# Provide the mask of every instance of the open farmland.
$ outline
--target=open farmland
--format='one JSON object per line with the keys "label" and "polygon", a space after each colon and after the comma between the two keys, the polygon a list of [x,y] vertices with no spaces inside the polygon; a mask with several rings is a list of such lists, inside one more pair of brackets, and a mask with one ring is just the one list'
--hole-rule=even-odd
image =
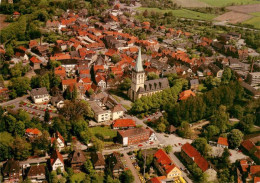
{"label": "open farmland", "polygon": [[200,8],[204,7],[208,7],[211,6],[207,4],[207,3],[199,1],[200,0],[173,0],[173,2],[183,7],[195,8],[196,7]]}
{"label": "open farmland", "polygon": [[142,7],[137,9],[140,11],[145,11],[145,10],[149,11],[153,11],[163,13],[170,12],[170,11],[172,12],[174,16],[179,17],[181,17],[191,19],[207,20],[211,20],[216,17],[215,16],[214,14],[210,14],[202,13],[186,9],[172,10],[163,10],[156,8],[148,8]]}
{"label": "open farmland", "polygon": [[258,13],[252,13],[250,14],[254,16],[254,17],[243,22],[243,23],[247,24],[252,25],[256,28],[260,29],[260,12],[256,12]]}
{"label": "open farmland", "polygon": [[220,7],[224,7],[234,5],[238,5],[253,4],[260,4],[260,1],[256,0],[198,0],[205,3],[211,6]]}
{"label": "open farmland", "polygon": [[248,14],[237,12],[231,11],[226,13],[225,13],[215,18],[214,20],[221,21],[226,21],[230,23],[236,23],[243,22],[253,17],[253,16]]}
{"label": "open farmland", "polygon": [[250,5],[234,6],[227,7],[228,10],[239,12],[243,13],[247,13],[260,12],[260,4],[252,4]]}

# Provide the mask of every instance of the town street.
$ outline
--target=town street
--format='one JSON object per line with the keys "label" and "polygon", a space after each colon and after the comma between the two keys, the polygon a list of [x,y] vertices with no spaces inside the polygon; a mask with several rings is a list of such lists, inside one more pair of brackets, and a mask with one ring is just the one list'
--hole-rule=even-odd
{"label": "town street", "polygon": [[141,183],[140,179],[139,178],[138,174],[135,168],[132,163],[130,158],[126,152],[124,152],[124,157],[126,161],[128,167],[131,171],[133,175],[135,178],[135,183]]}

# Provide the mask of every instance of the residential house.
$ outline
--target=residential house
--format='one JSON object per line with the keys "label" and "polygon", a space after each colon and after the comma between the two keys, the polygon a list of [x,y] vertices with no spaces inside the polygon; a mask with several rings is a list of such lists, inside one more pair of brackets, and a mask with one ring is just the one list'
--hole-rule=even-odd
{"label": "residential house", "polygon": [[252,72],[248,74],[248,80],[249,82],[248,83],[253,87],[257,89],[260,88],[260,72]]}
{"label": "residential house", "polygon": [[32,48],[31,47],[32,52],[33,52],[40,56],[45,57],[49,56],[49,49],[50,51],[49,46],[48,44],[43,44],[45,45],[38,45]]}
{"label": "residential house", "polygon": [[2,88],[0,85],[0,102],[6,101],[9,100],[9,92],[8,88]]}
{"label": "residential house", "polygon": [[228,148],[228,139],[223,137],[220,137],[218,138],[217,147]]}
{"label": "residential house", "polygon": [[57,170],[57,168],[60,168],[62,172],[63,170],[64,172],[64,161],[62,156],[58,150],[54,150],[52,154],[51,155],[50,159],[50,163],[52,170]]}
{"label": "residential house", "polygon": [[51,100],[51,104],[55,107],[59,108],[59,109],[63,107],[64,107],[64,100],[63,96],[59,95],[52,97]]}
{"label": "residential house", "polygon": [[192,91],[190,90],[186,90],[182,92],[179,94],[179,100],[182,101],[180,100],[185,100],[192,96],[193,96],[193,97],[197,95]]}
{"label": "residential house", "polygon": [[159,149],[154,155],[154,162],[155,166],[159,171],[162,175],[166,176],[167,179],[172,179],[176,177],[182,176],[182,173],[180,169],[176,166],[168,155],[163,149]]}
{"label": "residential house", "polygon": [[170,134],[175,132],[177,129],[175,126],[171,125],[169,125],[168,130],[168,131]]}
{"label": "residential house", "polygon": [[240,82],[240,83],[243,88],[251,94],[252,94],[255,99],[258,99],[260,96],[260,91],[256,90],[255,88],[248,84],[243,81]]}
{"label": "residential house", "polygon": [[187,163],[193,163],[193,162],[204,172],[209,169],[209,164],[206,160],[192,145],[188,143],[184,144],[181,148],[181,156],[184,158]]}
{"label": "residential house", "polygon": [[193,90],[198,90],[199,84],[199,80],[197,79],[194,79],[190,80],[190,89]]}
{"label": "residential house", "polygon": [[42,61],[36,57],[34,55],[31,59],[30,57],[30,60],[32,64],[34,70],[42,68],[41,67],[41,65]]}
{"label": "residential house", "polygon": [[98,152],[93,152],[91,155],[91,159],[95,170],[98,172],[103,172],[105,168],[106,163],[105,162],[104,155],[103,157],[102,153]]}
{"label": "residential house", "polygon": [[89,103],[94,113],[94,117],[97,122],[102,122],[111,120],[115,120],[120,118],[123,117],[124,113],[124,109],[122,108],[121,104],[119,104],[113,99],[109,96],[104,96],[98,100],[94,101],[90,101]]}
{"label": "residential house", "polygon": [[95,78],[97,85],[101,87],[103,89],[107,88],[106,87],[106,82],[105,78],[101,75],[97,75]]}
{"label": "residential house", "polygon": [[223,70],[219,68],[219,67],[212,63],[211,62],[208,66],[208,67],[214,75],[215,77],[220,78],[222,77],[223,71]]}
{"label": "residential house", "polygon": [[111,153],[113,154],[108,155],[107,160],[107,164],[106,164],[109,170],[111,170],[114,176],[118,176],[120,174],[124,171],[124,166],[122,162],[120,157],[120,153],[116,152]]}
{"label": "residential house", "polygon": [[77,80],[75,79],[66,79],[62,80],[62,91],[64,92],[68,87],[72,87],[72,88],[77,84]]}
{"label": "residential house", "polygon": [[65,60],[60,60],[61,64],[61,66],[65,68],[66,74],[72,75],[75,74],[76,71],[77,61],[76,59],[67,59]]}
{"label": "residential house", "polygon": [[36,128],[32,129],[33,128],[27,128],[25,132],[25,136],[29,138],[36,138],[41,136],[42,134],[42,132]]}
{"label": "residential house", "polygon": [[60,66],[59,66],[54,69],[54,73],[62,78],[65,78],[66,76],[66,71],[64,67]]}
{"label": "residential house", "polygon": [[58,149],[60,151],[65,148],[65,143],[64,139],[61,134],[60,134],[57,130],[55,134],[54,132],[52,139],[51,137],[51,143],[53,146],[53,143],[56,143],[56,146]]}
{"label": "residential house", "polygon": [[50,96],[46,88],[47,87],[41,87],[43,88],[39,88],[33,89],[31,90],[30,95],[34,103],[38,104],[43,103],[48,103],[50,99]]}
{"label": "residential house", "polygon": [[6,161],[3,165],[2,171],[3,175],[3,178],[4,182],[16,182],[18,183],[22,178],[22,170],[21,172],[19,161],[17,161],[13,159],[10,159]]}
{"label": "residential house", "polygon": [[124,130],[119,130],[117,131],[119,142],[123,144],[123,146],[127,146],[129,145],[136,144],[148,141],[155,140],[154,138],[156,138],[154,134],[151,130],[147,128],[142,127],[140,128],[135,128]]}
{"label": "residential house", "polygon": [[79,171],[83,168],[82,167],[86,160],[85,156],[81,150],[79,149],[77,149],[73,151],[70,155],[69,160],[71,167],[74,171]]}
{"label": "residential house", "polygon": [[134,120],[130,119],[117,119],[117,121],[116,119],[112,125],[113,129],[122,129],[135,128],[136,126],[136,124]]}
{"label": "residential house", "polygon": [[37,165],[31,166],[29,169],[28,174],[27,172],[27,177],[30,181],[34,183],[35,182],[39,183],[44,182],[46,182],[46,169],[45,165],[41,164],[40,166],[39,164]]}

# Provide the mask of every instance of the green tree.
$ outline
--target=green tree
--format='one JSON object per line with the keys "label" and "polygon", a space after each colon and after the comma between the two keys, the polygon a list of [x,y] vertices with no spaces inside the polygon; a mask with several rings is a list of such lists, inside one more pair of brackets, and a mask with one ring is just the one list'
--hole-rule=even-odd
{"label": "green tree", "polygon": [[11,79],[11,81],[9,89],[14,91],[17,95],[17,96],[21,96],[27,93],[27,90],[31,90],[30,83],[30,79],[26,77],[17,77],[19,78],[15,78]]}
{"label": "green tree", "polygon": [[120,181],[126,183],[130,183],[134,182],[134,176],[133,176],[131,171],[129,170],[127,170],[123,172],[120,176]]}
{"label": "green tree", "polygon": [[48,109],[46,109],[44,116],[44,120],[45,122],[49,122],[50,120],[50,113]]}
{"label": "green tree", "polygon": [[71,120],[75,120],[79,119],[83,117],[93,117],[93,113],[88,103],[82,100],[77,100],[73,101],[65,101],[64,103],[64,107],[59,111],[61,115],[63,115],[66,119]]}
{"label": "green tree", "polygon": [[166,125],[163,123],[159,123],[157,127],[157,130],[160,132],[165,132],[166,128]]}
{"label": "green tree", "polygon": [[220,130],[220,132],[224,133],[227,129],[227,125],[229,120],[229,115],[226,111],[226,107],[222,105],[220,105],[218,109],[215,113],[215,114],[212,118],[213,125],[217,126]]}
{"label": "green tree", "polygon": [[206,77],[206,78],[204,82],[205,86],[210,90],[215,87],[219,86],[221,82],[222,81],[218,78],[212,77],[213,76],[210,76]]}
{"label": "green tree", "polygon": [[223,84],[228,84],[232,78],[232,72],[230,68],[228,67],[226,67],[223,72],[222,77],[221,79]]}
{"label": "green tree", "polygon": [[189,123],[184,121],[185,122],[182,122],[180,127],[178,129],[178,134],[182,137],[187,137],[185,138],[191,137],[192,133],[190,126],[190,124]]}
{"label": "green tree", "polygon": [[121,59],[120,55],[116,54],[114,54],[113,56],[112,54],[111,61],[114,63],[116,63],[120,61]]}
{"label": "green tree", "polygon": [[230,147],[235,148],[239,147],[241,143],[243,140],[244,135],[243,134],[240,130],[236,129],[235,129],[231,130],[231,131],[229,135],[229,138],[228,139]]}
{"label": "green tree", "polygon": [[217,135],[221,132],[220,131],[218,127],[214,125],[208,125],[210,126],[206,127],[205,133],[204,133],[208,140],[213,139],[211,138]]}
{"label": "green tree", "polygon": [[192,146],[194,146],[202,155],[207,156],[211,150],[211,146],[208,144],[206,139],[205,138],[201,138],[201,137],[196,139],[192,142]]}
{"label": "green tree", "polygon": [[255,115],[251,114],[247,114],[244,116],[243,117],[239,123],[241,130],[245,132],[249,132],[252,127],[253,127],[255,119]]}
{"label": "green tree", "polygon": [[28,158],[31,154],[31,144],[27,142],[26,141],[26,140],[18,136],[16,136],[13,143],[12,150],[13,148],[15,158],[19,160],[24,160]]}
{"label": "green tree", "polygon": [[93,149],[96,151],[102,151],[104,147],[104,142],[95,137],[92,137],[91,140],[93,144]]}
{"label": "green tree", "polygon": [[131,86],[131,79],[127,77],[127,78],[124,79],[122,83],[120,83],[120,85],[118,87],[119,89],[124,91],[128,91],[128,90]]}
{"label": "green tree", "polygon": [[14,139],[10,133],[6,132],[1,132],[0,135],[0,161],[3,161],[11,158],[12,156],[13,158],[12,149],[12,145],[14,141]]}
{"label": "green tree", "polygon": [[147,79],[150,80],[159,79],[159,77],[156,73],[152,72],[149,72],[147,76]]}
{"label": "green tree", "polygon": [[95,173],[95,171],[93,167],[92,162],[91,163],[90,159],[86,159],[85,163],[84,164],[84,171],[91,176]]}
{"label": "green tree", "polygon": [[170,145],[166,145],[168,146],[164,147],[165,152],[168,154],[171,152],[172,152],[172,146]]}

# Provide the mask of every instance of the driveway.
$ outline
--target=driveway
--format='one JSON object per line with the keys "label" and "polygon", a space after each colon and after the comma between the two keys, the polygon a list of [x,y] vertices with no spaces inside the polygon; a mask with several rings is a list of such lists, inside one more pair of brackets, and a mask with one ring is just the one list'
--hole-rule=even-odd
{"label": "driveway", "polygon": [[125,151],[124,155],[125,161],[126,159],[127,166],[131,171],[135,179],[134,182],[137,183],[141,183],[140,179],[139,178],[138,173],[134,166],[133,165],[131,160],[127,153]]}

